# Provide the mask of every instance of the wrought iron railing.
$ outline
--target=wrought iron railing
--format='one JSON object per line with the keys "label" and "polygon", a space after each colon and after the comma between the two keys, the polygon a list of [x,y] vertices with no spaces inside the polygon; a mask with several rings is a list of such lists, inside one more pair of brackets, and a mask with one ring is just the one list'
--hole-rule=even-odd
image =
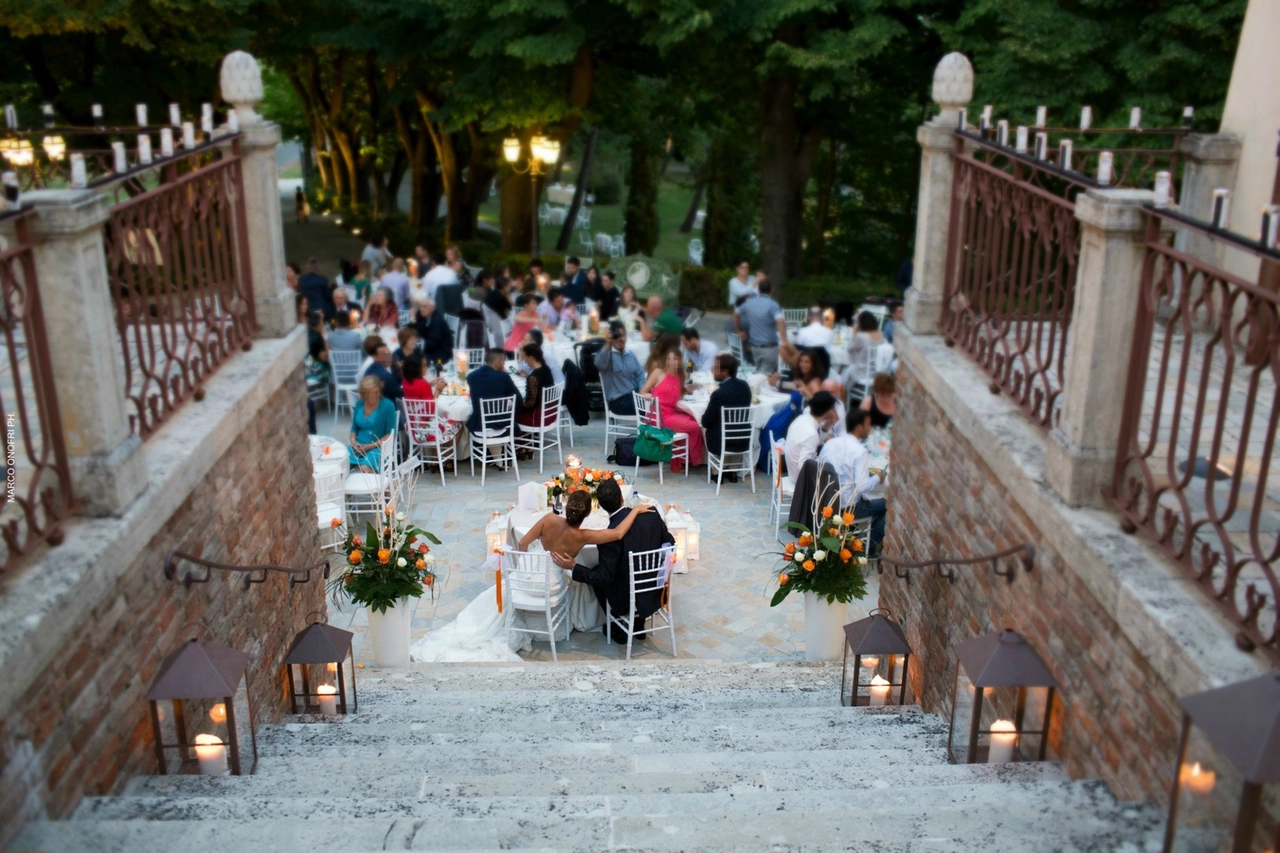
{"label": "wrought iron railing", "polygon": [[7,247],[0,249],[0,291],[3,295],[2,322],[6,357],[0,364],[0,409],[5,431],[5,496],[0,512],[0,572],[10,569],[43,542],[60,543],[63,537],[62,523],[70,514],[73,502],[67,455],[29,229],[30,210],[0,215],[0,229]]}
{"label": "wrought iron railing", "polygon": [[[907,561],[893,555],[882,555],[878,558],[877,567],[880,572],[891,569],[897,578],[910,581],[910,572],[914,569],[932,569],[937,577],[954,583],[957,577],[955,567],[989,564],[994,574],[1005,579],[1006,583],[1012,584],[1020,567],[1025,573],[1033,569],[1036,553],[1034,547],[1024,542],[1010,548],[974,558],[937,557],[920,561]],[[1007,559],[1013,561],[1008,564],[1001,562]]]}
{"label": "wrought iron railing", "polygon": [[[159,185],[115,203],[104,232],[108,272],[124,364],[125,394],[131,405],[132,430],[146,438],[189,398],[202,399],[204,381],[239,348],[248,349],[255,331],[254,304],[249,266],[239,136],[231,136],[170,162],[158,170]],[[138,177],[130,174],[115,181],[116,188]]]}
{"label": "wrought iron railing", "polygon": [[1121,513],[1126,530],[1140,530],[1191,577],[1238,629],[1237,643],[1244,649],[1260,648],[1280,663],[1280,635],[1277,628],[1277,558],[1280,553],[1280,469],[1275,452],[1280,406],[1276,388],[1280,373],[1280,294],[1175,248],[1173,239],[1161,238],[1161,224],[1206,237],[1216,249],[1266,268],[1280,265],[1280,252],[1170,211],[1149,207],[1145,253],[1115,470],[1108,494]]}

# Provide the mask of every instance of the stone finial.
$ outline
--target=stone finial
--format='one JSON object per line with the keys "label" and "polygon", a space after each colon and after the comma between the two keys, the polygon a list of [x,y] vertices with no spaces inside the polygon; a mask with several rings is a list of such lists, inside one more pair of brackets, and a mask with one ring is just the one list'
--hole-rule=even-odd
{"label": "stone finial", "polygon": [[260,118],[254,108],[263,100],[263,86],[260,68],[256,59],[245,51],[234,51],[226,56],[223,61],[220,74],[220,84],[223,99],[234,107],[240,124],[259,122]]}
{"label": "stone finial", "polygon": [[943,111],[956,111],[965,106],[972,100],[974,75],[972,65],[966,56],[958,52],[952,52],[943,58],[936,67],[933,78],[932,91],[932,100],[941,107]]}

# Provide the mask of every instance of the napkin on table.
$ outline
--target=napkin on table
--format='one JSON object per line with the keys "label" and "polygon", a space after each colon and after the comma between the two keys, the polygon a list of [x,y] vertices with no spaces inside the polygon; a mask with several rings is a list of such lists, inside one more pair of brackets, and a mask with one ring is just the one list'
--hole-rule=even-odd
{"label": "napkin on table", "polygon": [[520,485],[518,489],[518,500],[517,504],[520,509],[534,511],[545,508],[546,502],[546,487],[539,483],[526,483]]}

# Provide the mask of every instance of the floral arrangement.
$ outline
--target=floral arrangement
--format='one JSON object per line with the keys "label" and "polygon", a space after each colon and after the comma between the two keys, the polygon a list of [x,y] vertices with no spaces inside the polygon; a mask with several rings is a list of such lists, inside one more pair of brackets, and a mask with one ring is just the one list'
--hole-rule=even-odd
{"label": "floral arrangement", "polygon": [[559,489],[559,495],[565,495],[584,490],[595,500],[598,486],[607,479],[612,479],[621,487],[625,487],[625,482],[621,474],[612,470],[578,467],[566,469],[564,473],[545,482],[548,503],[552,503]]}
{"label": "floral arrangement", "polygon": [[439,545],[440,541],[434,534],[405,523],[405,514],[389,506],[385,510],[386,520],[380,533],[372,523],[366,523],[366,531],[363,538],[347,530],[341,519],[333,519],[332,528],[341,532],[347,564],[341,574],[329,582],[329,590],[336,602],[340,592],[357,604],[368,606],[376,612],[383,613],[401,598],[422,596],[426,590],[433,589],[436,577],[432,569],[435,559],[428,543]]}
{"label": "floral arrangement", "polygon": [[863,570],[867,563],[862,541],[852,527],[855,517],[850,513],[839,514],[829,505],[816,514],[814,528],[797,522],[788,522],[787,527],[800,532],[797,541],[786,544],[780,555],[782,563],[777,576],[779,587],[772,599],[771,606],[779,605],[792,591],[810,591],[826,599],[828,603],[847,603],[855,598],[861,599],[867,594]]}

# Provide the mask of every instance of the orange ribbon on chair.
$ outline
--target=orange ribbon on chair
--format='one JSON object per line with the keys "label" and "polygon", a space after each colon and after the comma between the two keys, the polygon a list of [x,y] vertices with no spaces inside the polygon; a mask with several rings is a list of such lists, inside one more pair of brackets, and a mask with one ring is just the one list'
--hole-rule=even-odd
{"label": "orange ribbon on chair", "polygon": [[497,608],[499,614],[503,613],[502,586],[502,573],[500,567],[496,569],[495,574],[496,584],[495,589]]}

